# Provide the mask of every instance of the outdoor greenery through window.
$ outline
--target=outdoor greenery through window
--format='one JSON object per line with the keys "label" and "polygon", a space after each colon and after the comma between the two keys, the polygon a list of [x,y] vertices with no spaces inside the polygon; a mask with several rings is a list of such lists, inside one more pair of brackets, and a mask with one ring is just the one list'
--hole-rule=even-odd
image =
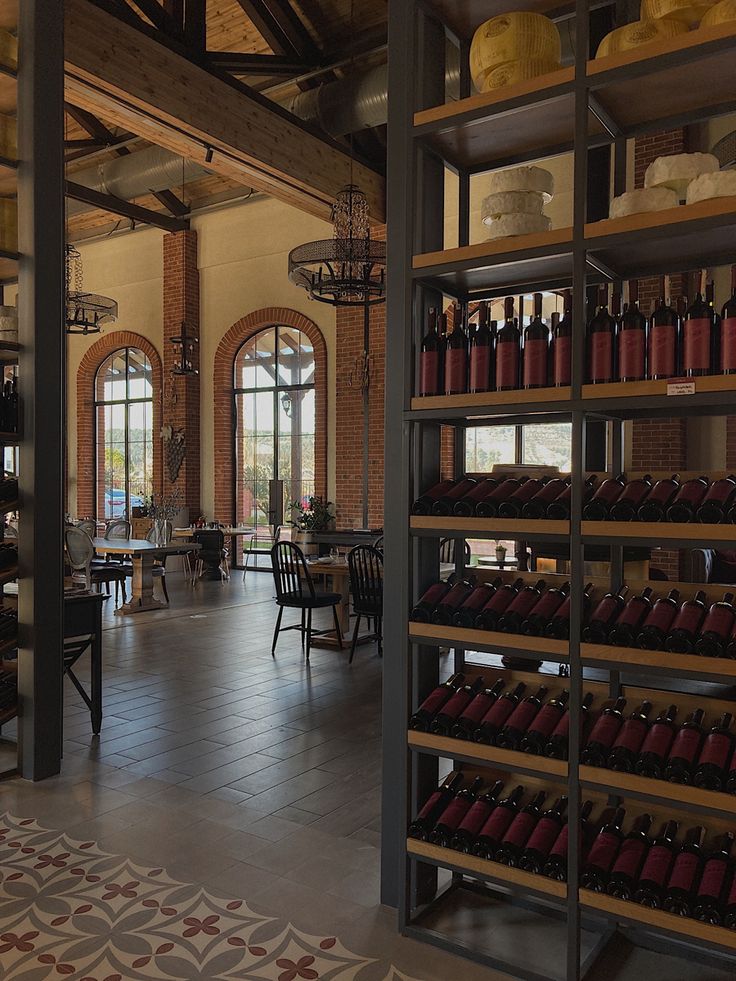
{"label": "outdoor greenery through window", "polygon": [[490,472],[495,464],[534,464],[558,467],[563,473],[571,470],[571,423],[558,423],[521,426],[477,427],[468,428],[466,439],[466,468],[468,472]]}

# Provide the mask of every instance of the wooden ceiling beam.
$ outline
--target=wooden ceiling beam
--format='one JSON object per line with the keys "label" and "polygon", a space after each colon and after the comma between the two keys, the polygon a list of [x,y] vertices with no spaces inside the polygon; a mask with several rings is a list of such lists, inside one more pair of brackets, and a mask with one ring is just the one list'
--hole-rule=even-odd
{"label": "wooden ceiling beam", "polygon": [[108,127],[103,124],[95,115],[67,102],[65,104],[65,111],[93,138],[101,142],[105,142],[109,143],[115,140],[115,136]]}
{"label": "wooden ceiling beam", "polygon": [[276,54],[304,58],[303,51],[297,44],[293,43],[290,33],[286,26],[272,10],[266,0],[236,0],[253,25]]}
{"label": "wooden ceiling beam", "polygon": [[207,0],[185,0],[184,11],[184,40],[189,50],[200,56],[205,52],[207,44],[207,33],[206,12]]}
{"label": "wooden ceiling beam", "polygon": [[207,53],[207,62],[211,65],[222,70],[243,75],[254,75],[267,77],[282,76],[291,77],[309,72],[317,66],[306,64],[300,60],[283,56],[234,52],[212,51]]}
{"label": "wooden ceiling beam", "polygon": [[180,217],[173,217],[159,213],[116,197],[67,180],[65,184],[65,192],[67,197],[86,204],[109,213],[116,214],[129,219],[134,222],[149,224],[169,232],[181,231],[189,227],[189,222]]}
{"label": "wooden ceiling beam", "polygon": [[385,222],[385,181],[379,173],[359,160],[351,162],[349,154],[337,144],[321,137],[273,102],[241,85],[238,89],[86,0],[65,0],[66,100],[114,124],[211,169],[329,221],[336,192],[353,179],[366,193],[373,222]]}
{"label": "wooden ceiling beam", "polygon": [[151,191],[157,200],[162,204],[176,217],[181,217],[189,213],[189,208],[174,192],[169,189],[165,189],[160,191]]}
{"label": "wooden ceiling beam", "polygon": [[157,0],[131,0],[135,5],[151,22],[156,27],[160,30],[171,35],[181,37],[182,33],[181,25],[161,3]]}

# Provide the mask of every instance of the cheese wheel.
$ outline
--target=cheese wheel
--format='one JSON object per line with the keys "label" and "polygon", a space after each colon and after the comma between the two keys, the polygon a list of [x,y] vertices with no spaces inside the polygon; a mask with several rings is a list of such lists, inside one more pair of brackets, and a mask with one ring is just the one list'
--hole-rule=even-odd
{"label": "cheese wheel", "polygon": [[501,193],[519,191],[533,191],[542,195],[545,201],[550,201],[554,193],[554,182],[553,175],[548,171],[542,168],[534,166],[521,166],[491,173],[489,177],[489,195]]}
{"label": "cheese wheel", "polygon": [[5,66],[13,69],[17,69],[17,64],[18,42],[16,37],[4,30],[0,29],[0,63]]}
{"label": "cheese wheel", "polygon": [[0,114],[0,156],[13,160],[17,159],[17,122],[15,117]]}
{"label": "cheese wheel", "polygon": [[534,214],[517,213],[502,215],[485,223],[487,230],[487,239],[492,240],[504,237],[543,232],[549,231],[551,227],[551,219],[544,214]]}
{"label": "cheese wheel", "polygon": [[634,49],[662,38],[669,38],[683,33],[687,33],[689,29],[685,22],[671,19],[662,19],[658,20],[637,21],[616,29],[604,37],[597,50],[596,58],[600,58],[617,53]]}
{"label": "cheese wheel", "polygon": [[663,18],[681,20],[691,27],[697,25],[708,9],[714,5],[715,0],[642,0],[640,10],[640,20],[658,20]]}
{"label": "cheese wheel", "polygon": [[538,59],[559,64],[561,56],[561,41],[558,28],[550,19],[540,14],[521,11],[498,15],[485,22],[476,30],[471,44],[469,59],[471,76],[477,87],[481,88],[480,81],[488,71],[507,62],[528,59]]}
{"label": "cheese wheel", "polygon": [[724,170],[699,176],[689,183],[687,190],[686,204],[692,204],[713,198],[736,196],[736,170]]}
{"label": "cheese wheel", "polygon": [[736,21],[736,0],[720,0],[704,14],[700,24],[701,27],[710,27],[729,22]]}
{"label": "cheese wheel", "polygon": [[481,207],[482,220],[484,224],[489,224],[491,220],[505,214],[542,214],[544,198],[541,193],[533,191],[512,191],[495,193],[487,196],[483,201]]}
{"label": "cheese wheel", "polygon": [[522,59],[514,61],[510,61],[490,69],[482,74],[475,83],[479,92],[490,92],[533,79],[557,70],[561,67],[558,61],[544,59]]}
{"label": "cheese wheel", "polygon": [[611,201],[609,212],[609,218],[618,218],[635,214],[659,211],[677,207],[679,203],[677,195],[673,190],[665,187],[656,188],[639,189],[623,193]]}
{"label": "cheese wheel", "polygon": [[645,188],[662,187],[672,188],[683,200],[689,182],[702,174],[718,171],[720,167],[719,161],[714,155],[705,153],[690,153],[664,156],[656,158],[649,166],[645,173]]}
{"label": "cheese wheel", "polygon": [[0,198],[0,249],[7,251],[13,252],[17,251],[18,243],[17,203],[14,198]]}

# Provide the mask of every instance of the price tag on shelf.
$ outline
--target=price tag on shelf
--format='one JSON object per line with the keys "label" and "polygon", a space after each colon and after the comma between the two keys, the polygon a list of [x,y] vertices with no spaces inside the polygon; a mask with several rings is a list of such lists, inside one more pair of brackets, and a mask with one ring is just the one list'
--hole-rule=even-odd
{"label": "price tag on shelf", "polygon": [[682,396],[695,394],[696,388],[695,379],[679,378],[667,380],[667,396]]}

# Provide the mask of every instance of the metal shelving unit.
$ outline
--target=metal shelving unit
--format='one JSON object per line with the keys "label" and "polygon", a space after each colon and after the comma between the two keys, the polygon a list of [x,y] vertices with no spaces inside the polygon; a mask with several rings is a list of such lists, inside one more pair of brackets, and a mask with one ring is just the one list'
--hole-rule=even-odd
{"label": "metal shelving unit", "polygon": [[[736,404],[736,384],[732,378],[698,378],[694,394],[676,398],[662,381],[590,387],[584,383],[585,299],[591,285],[736,261],[736,203],[727,199],[614,221],[596,212],[594,186],[613,177],[615,194],[624,189],[625,138],[736,111],[736,77],[730,68],[736,49],[736,24],[703,30],[599,61],[588,61],[590,42],[609,29],[612,4],[578,0],[570,5],[546,0],[413,0],[390,3],[389,49],[388,294],[386,421],[386,592],[384,629],[392,655],[385,664],[384,726],[383,900],[398,905],[401,932],[524,979],[576,981],[586,975],[617,930],[636,928],[633,938],[657,949],[682,952],[704,964],[734,957],[736,934],[570,887],[445,849],[405,839],[406,824],[437,784],[439,761],[553,793],[566,785],[571,815],[578,815],[582,797],[602,803],[623,799],[630,819],[647,810],[658,820],[668,816],[705,823],[712,835],[734,826],[734,797],[579,765],[579,726],[583,691],[596,684],[608,695],[648,692],[654,702],[732,704],[736,666],[730,661],[581,643],[585,548],[607,548],[611,567],[604,586],[619,588],[624,578],[624,547],[663,543],[670,548],[687,548],[704,541],[733,548],[736,532],[731,526],[628,525],[582,522],[582,477],[592,466],[587,429],[602,419],[609,425],[609,468],[623,470],[623,420],[676,415],[722,415]],[[569,285],[573,288],[572,384],[569,388],[416,399],[416,354],[429,307]],[[425,587],[439,577],[439,538],[504,538],[568,543],[573,627],[569,643],[408,622],[408,611]],[[409,517],[411,500],[440,477],[440,432],[443,425],[455,429],[454,475],[464,472],[465,433],[468,426],[571,422],[574,495],[569,523]],[[409,714],[440,679],[439,649],[451,648],[454,668],[491,675],[487,655],[506,654],[559,667],[571,692],[569,764],[406,730]],[[574,172],[573,226],[538,235],[469,244],[470,175],[570,150]],[[575,32],[575,65],[498,93],[472,96],[466,65],[472,32],[488,17],[514,9],[543,11]],[[454,932],[449,908],[482,881],[489,892],[487,935],[494,938],[492,950]],[[537,918],[549,949],[562,951],[559,964],[529,956],[530,922],[516,944],[498,940],[498,932],[515,929],[502,913],[509,903]],[[457,247],[444,247],[446,171],[458,175]],[[448,104],[445,94],[445,50],[448,42],[460,48],[460,100]],[[568,882],[577,884],[579,824],[571,819]],[[610,171],[600,177],[601,148],[609,148]]]}

